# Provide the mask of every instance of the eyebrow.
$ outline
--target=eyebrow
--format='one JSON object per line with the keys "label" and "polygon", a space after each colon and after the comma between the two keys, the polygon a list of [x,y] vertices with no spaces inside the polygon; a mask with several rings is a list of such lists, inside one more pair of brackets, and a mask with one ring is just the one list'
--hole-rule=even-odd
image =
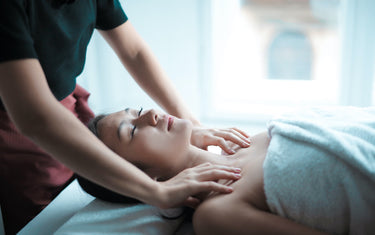
{"label": "eyebrow", "polygon": [[[125,120],[124,120],[122,121],[121,121],[117,130],[117,135],[120,140],[121,140],[121,135],[120,134],[121,130],[125,124]],[[129,108],[126,108],[124,111],[127,113],[129,113]]]}

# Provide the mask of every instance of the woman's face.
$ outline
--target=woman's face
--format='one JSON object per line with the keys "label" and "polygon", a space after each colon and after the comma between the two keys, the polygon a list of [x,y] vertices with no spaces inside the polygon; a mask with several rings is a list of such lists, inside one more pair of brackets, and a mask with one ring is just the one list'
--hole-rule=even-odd
{"label": "woman's face", "polygon": [[190,121],[181,119],[153,110],[149,110],[145,111],[132,109],[125,109],[127,110],[110,114],[98,122],[98,133],[101,140],[115,152],[129,161],[141,168],[152,177],[171,177],[166,173],[178,169],[187,156],[187,151],[189,150],[192,125]]}

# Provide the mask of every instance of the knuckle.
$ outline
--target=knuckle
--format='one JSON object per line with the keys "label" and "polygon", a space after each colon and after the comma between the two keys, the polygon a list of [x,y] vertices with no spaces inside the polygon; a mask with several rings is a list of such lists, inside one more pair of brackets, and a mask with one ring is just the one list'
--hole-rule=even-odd
{"label": "knuckle", "polygon": [[219,132],[220,130],[214,128],[210,128],[212,129],[209,129],[209,132],[213,134]]}
{"label": "knuckle", "polygon": [[226,133],[224,136],[224,138],[230,140],[228,139],[233,139],[235,135],[231,133]]}
{"label": "knuckle", "polygon": [[206,166],[212,166],[214,165],[210,162],[206,162],[205,165]]}
{"label": "knuckle", "polygon": [[187,175],[184,180],[188,183],[189,182],[193,179],[193,176],[191,175]]}
{"label": "knuckle", "polygon": [[209,183],[208,181],[208,185],[210,188],[214,188],[218,185],[217,184],[211,181]]}
{"label": "knuckle", "polygon": [[223,173],[223,171],[216,169],[216,170],[212,172],[214,173],[212,173],[215,178],[222,178],[225,173]]}
{"label": "knuckle", "polygon": [[233,133],[233,129],[231,128],[229,128],[225,130],[227,133]]}
{"label": "knuckle", "polygon": [[211,137],[208,135],[204,135],[202,138],[203,142],[207,142]]}
{"label": "knuckle", "polygon": [[228,133],[227,135],[229,138],[236,139],[237,135],[234,133]]}
{"label": "knuckle", "polygon": [[218,139],[218,143],[222,146],[226,146],[226,141],[223,139]]}

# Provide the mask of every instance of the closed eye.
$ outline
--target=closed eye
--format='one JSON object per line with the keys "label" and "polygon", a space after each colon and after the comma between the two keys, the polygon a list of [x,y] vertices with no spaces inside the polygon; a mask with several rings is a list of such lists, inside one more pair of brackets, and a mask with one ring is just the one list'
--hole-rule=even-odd
{"label": "closed eye", "polygon": [[[132,130],[131,133],[131,137],[135,136],[134,135],[135,130],[137,126],[135,125]],[[138,113],[138,118],[140,116],[142,111],[143,111],[143,107],[142,109],[141,107]]]}

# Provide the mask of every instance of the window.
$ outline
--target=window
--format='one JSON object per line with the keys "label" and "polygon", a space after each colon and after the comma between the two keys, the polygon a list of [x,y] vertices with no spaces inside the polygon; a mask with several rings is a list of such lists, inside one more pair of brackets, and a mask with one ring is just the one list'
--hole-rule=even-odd
{"label": "window", "polygon": [[206,19],[209,23],[204,30],[211,34],[206,36],[206,57],[212,63],[204,68],[209,70],[209,82],[205,83],[206,93],[210,95],[203,114],[205,119],[238,120],[243,119],[256,121],[266,119],[276,114],[301,105],[336,105],[340,103],[339,78],[340,66],[340,41],[339,24],[340,0],[246,0],[216,0],[211,2],[209,8],[211,12]]}
{"label": "window", "polygon": [[311,80],[311,69],[313,56],[311,43],[308,38],[303,32],[295,30],[284,30],[277,34],[272,41],[268,49],[268,54],[265,56],[268,61],[268,74],[267,79],[297,80]]}

